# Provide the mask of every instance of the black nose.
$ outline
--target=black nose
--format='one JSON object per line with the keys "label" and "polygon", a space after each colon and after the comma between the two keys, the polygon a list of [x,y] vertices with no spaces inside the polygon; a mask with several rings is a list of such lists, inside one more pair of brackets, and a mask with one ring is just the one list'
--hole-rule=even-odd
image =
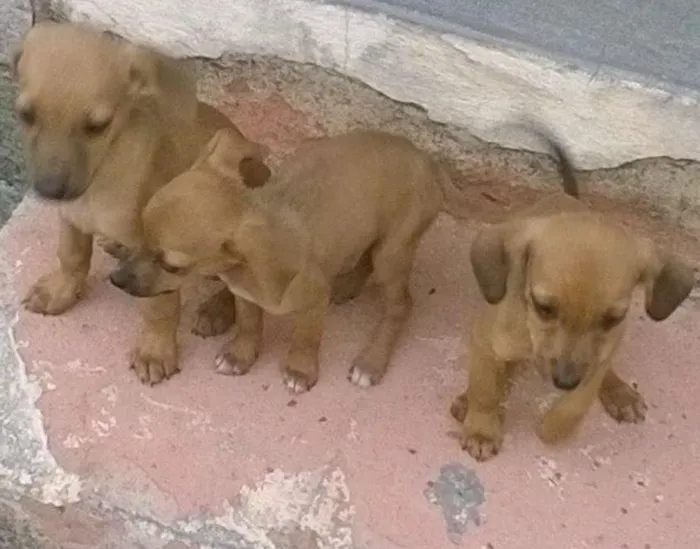
{"label": "black nose", "polygon": [[561,361],[555,361],[553,365],[552,377],[553,383],[557,389],[568,391],[572,390],[579,386],[581,379],[581,368],[576,364],[568,360],[563,360]]}
{"label": "black nose", "polygon": [[135,277],[132,272],[125,269],[117,269],[110,274],[109,278],[111,283],[118,288],[125,289],[134,284]]}
{"label": "black nose", "polygon": [[34,185],[37,194],[43,198],[54,200],[66,200],[74,198],[70,185],[70,179],[67,175],[59,174],[53,174],[51,175],[45,176],[37,180]]}

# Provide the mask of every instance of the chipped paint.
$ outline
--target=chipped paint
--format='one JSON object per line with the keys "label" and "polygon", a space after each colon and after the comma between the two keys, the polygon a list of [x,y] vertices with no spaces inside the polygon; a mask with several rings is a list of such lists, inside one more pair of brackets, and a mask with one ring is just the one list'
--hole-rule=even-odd
{"label": "chipped paint", "polygon": [[470,522],[477,526],[481,525],[481,515],[480,508],[485,501],[485,490],[475,472],[458,463],[451,463],[442,466],[437,480],[430,483],[424,494],[430,503],[440,506],[446,524],[448,536],[452,542],[459,543],[462,535],[466,533]]}
{"label": "chipped paint", "polygon": [[[14,336],[14,327],[18,319],[16,300],[13,288],[14,271],[0,259],[0,390],[4,396],[0,403],[0,487],[11,493],[31,496],[43,503],[57,505],[78,501],[81,490],[81,481],[76,475],[67,473],[58,464],[49,450],[42,415],[36,404],[42,393],[42,380],[28,378],[26,367],[20,356],[21,345],[16,342]],[[21,205],[18,214],[22,211]]]}
{"label": "chipped paint", "polygon": [[214,518],[182,522],[175,525],[178,530],[204,538],[214,546],[221,532],[226,532],[226,539],[230,541],[233,534],[239,541],[234,547],[262,549],[279,549],[281,540],[309,540],[319,549],[354,549],[353,532],[355,508],[350,501],[350,493],[343,470],[329,465],[316,470],[293,474],[277,469],[265,475],[264,479],[251,486],[244,486],[234,499],[223,503],[224,513]]}

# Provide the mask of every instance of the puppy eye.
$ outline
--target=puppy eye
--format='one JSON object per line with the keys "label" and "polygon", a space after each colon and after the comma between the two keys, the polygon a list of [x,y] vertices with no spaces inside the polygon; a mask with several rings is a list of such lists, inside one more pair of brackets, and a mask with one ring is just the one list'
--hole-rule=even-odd
{"label": "puppy eye", "polygon": [[17,113],[22,123],[28,126],[34,125],[36,121],[36,113],[34,109],[30,107],[25,107],[18,109]]}
{"label": "puppy eye", "polygon": [[624,315],[605,315],[601,321],[601,326],[604,331],[608,331],[617,326],[621,323],[624,318]]}
{"label": "puppy eye", "polygon": [[536,312],[541,319],[545,321],[550,321],[556,318],[557,312],[555,305],[547,303],[541,303],[537,301],[533,296],[531,299],[534,308]]}
{"label": "puppy eye", "polygon": [[181,273],[184,269],[182,267],[178,267],[161,262],[161,268],[168,273],[173,274],[177,274]]}
{"label": "puppy eye", "polygon": [[106,119],[104,120],[88,120],[85,124],[84,129],[85,133],[91,136],[95,136],[99,135],[105,131],[111,123],[111,119]]}

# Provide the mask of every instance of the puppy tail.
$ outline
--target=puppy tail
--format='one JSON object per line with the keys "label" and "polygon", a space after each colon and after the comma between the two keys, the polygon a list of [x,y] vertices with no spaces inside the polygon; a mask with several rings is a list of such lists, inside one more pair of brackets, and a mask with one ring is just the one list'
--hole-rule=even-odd
{"label": "puppy tail", "polygon": [[552,154],[555,158],[562,181],[562,185],[564,193],[575,198],[580,198],[580,191],[574,168],[567,151],[556,137],[552,133],[540,128],[536,128],[538,134],[548,145]]}
{"label": "puppy tail", "polygon": [[557,164],[558,170],[562,179],[562,185],[564,193],[575,198],[580,198],[580,191],[578,182],[576,178],[575,171],[568,152],[562,144],[562,140],[549,128],[538,122],[528,118],[520,122],[507,125],[517,128],[521,128],[526,130],[540,138],[541,142],[546,145]]}

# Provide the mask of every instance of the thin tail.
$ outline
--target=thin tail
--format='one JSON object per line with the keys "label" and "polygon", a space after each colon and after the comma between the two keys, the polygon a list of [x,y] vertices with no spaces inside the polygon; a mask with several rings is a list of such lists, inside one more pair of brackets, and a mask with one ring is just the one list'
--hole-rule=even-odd
{"label": "thin tail", "polygon": [[579,184],[576,178],[575,171],[568,152],[562,144],[560,138],[550,129],[541,124],[531,120],[518,123],[511,125],[526,129],[535,134],[548,146],[550,154],[554,157],[562,180],[562,185],[564,193],[575,198],[580,198]]}

